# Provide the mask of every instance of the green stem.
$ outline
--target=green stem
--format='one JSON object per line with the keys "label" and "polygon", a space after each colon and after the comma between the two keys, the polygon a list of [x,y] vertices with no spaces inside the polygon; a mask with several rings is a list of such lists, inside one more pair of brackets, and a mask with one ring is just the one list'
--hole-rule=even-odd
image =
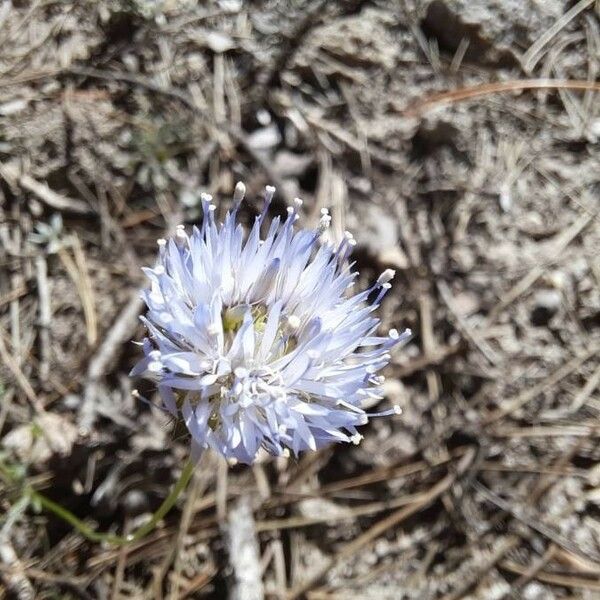
{"label": "green stem", "polygon": [[91,528],[74,514],[44,495],[32,489],[29,492],[31,499],[38,502],[44,508],[71,525],[90,541],[97,542],[107,542],[114,545],[124,545],[141,539],[153,530],[161,519],[169,512],[176,502],[179,496],[186,488],[193,474],[195,463],[191,460],[186,463],[178,480],[168,496],[152,516],[150,520],[131,534],[124,536],[99,532]]}

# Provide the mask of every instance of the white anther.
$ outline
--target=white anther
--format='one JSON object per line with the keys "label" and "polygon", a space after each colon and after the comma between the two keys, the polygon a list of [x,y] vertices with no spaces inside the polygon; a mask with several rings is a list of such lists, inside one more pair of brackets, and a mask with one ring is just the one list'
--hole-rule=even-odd
{"label": "white anther", "polygon": [[229,466],[234,466],[238,464],[238,459],[237,459],[233,457],[230,457],[226,459]]}
{"label": "white anther", "polygon": [[210,210],[208,211],[214,212],[216,209],[216,205],[212,204],[210,204],[208,208]]}
{"label": "white anther", "polygon": [[160,248],[165,247],[167,243],[166,239],[162,238],[161,238],[157,240],[157,244]]}
{"label": "white anther", "polygon": [[175,236],[175,241],[178,246],[182,246],[187,244],[188,238],[183,225],[178,225],[176,229]]}
{"label": "white anther", "polygon": [[268,185],[265,187],[265,191],[267,195],[272,196],[275,194],[276,190],[277,189],[273,186]]}
{"label": "white anther", "polygon": [[399,405],[394,405],[393,408],[395,414],[398,415],[402,414],[403,411]]}
{"label": "white anther", "polygon": [[149,353],[150,361],[148,364],[148,371],[155,373],[162,371],[161,352],[158,350],[154,350]]}
{"label": "white anther", "polygon": [[297,209],[301,208],[303,204],[303,200],[299,198],[294,198],[293,203],[296,209]]}
{"label": "white anther", "polygon": [[363,438],[363,437],[361,434],[357,433],[350,437],[353,444],[356,445],[360,444],[360,443]]}
{"label": "white anther", "polygon": [[291,206],[290,206],[286,208],[288,215],[290,215],[294,212],[294,208]]}
{"label": "white anther", "polygon": [[320,233],[322,233],[327,230],[330,226],[331,222],[331,217],[325,214],[320,218],[319,222],[318,229]]}
{"label": "white anther", "polygon": [[288,448],[284,448],[282,452],[282,456],[285,458],[289,458],[290,456],[290,450]]}
{"label": "white anther", "polygon": [[320,212],[322,216],[323,215],[329,215],[329,209],[327,208],[321,208]]}
{"label": "white anther", "polygon": [[287,324],[289,328],[293,331],[295,331],[299,328],[301,324],[301,319],[297,316],[292,314],[287,317]]}
{"label": "white anther", "polygon": [[389,337],[395,340],[399,338],[400,336],[398,330],[394,328],[391,328],[388,333]]}
{"label": "white anther", "polygon": [[245,378],[249,374],[248,370],[243,367],[235,367],[234,372],[235,376],[240,379]]}
{"label": "white anther", "polygon": [[387,283],[393,279],[395,275],[395,271],[392,269],[386,269],[379,277],[377,281],[378,285],[382,285]]}
{"label": "white anther", "polygon": [[246,192],[246,187],[244,183],[240,181],[236,185],[234,190],[233,199],[235,203],[239,203],[244,199]]}
{"label": "white anther", "polygon": [[201,200],[209,203],[212,202],[213,198],[212,195],[205,193],[201,193]]}
{"label": "white anther", "polygon": [[344,233],[344,237],[348,240],[354,239],[354,237],[352,233],[348,231],[345,231]]}

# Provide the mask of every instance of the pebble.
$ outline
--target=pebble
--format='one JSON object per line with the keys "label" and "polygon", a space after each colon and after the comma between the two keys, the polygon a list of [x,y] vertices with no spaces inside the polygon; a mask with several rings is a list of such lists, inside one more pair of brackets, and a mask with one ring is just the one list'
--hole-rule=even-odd
{"label": "pebble", "polygon": [[556,290],[541,290],[535,293],[533,307],[531,314],[531,321],[533,325],[539,326],[543,326],[547,325],[552,317],[559,311],[562,301],[562,297],[560,292]]}

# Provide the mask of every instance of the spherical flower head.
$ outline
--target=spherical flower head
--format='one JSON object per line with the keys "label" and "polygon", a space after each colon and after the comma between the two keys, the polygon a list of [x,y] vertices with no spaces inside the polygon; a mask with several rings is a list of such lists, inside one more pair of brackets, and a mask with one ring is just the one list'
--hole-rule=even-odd
{"label": "spherical flower head", "polygon": [[275,189],[267,186],[264,209],[247,234],[237,220],[237,213],[246,189],[239,183],[234,194],[234,204],[221,225],[216,222],[211,196],[202,196],[204,218],[200,229],[195,228],[189,236],[181,225],[169,241],[159,240],[159,258],[157,266],[145,270],[151,285],[142,294],[149,311],[142,319],[149,333],[143,344],[145,357],[133,368],[131,375],[140,375],[155,382],[165,410],[185,422],[196,451],[209,447],[231,460],[252,464],[260,447],[275,455],[287,455],[309,449],[314,450],[332,442],[358,442],[361,436],[356,429],[372,416],[362,407],[382,398],[382,377],[376,374],[389,362],[391,348],[411,334],[392,330],[388,337],[375,334],[380,321],[372,314],[389,288],[394,271],[386,270],[372,287],[354,295],[350,294],[356,275],[347,261],[355,241],[349,233],[337,247],[320,241],[332,218],[324,211],[316,231],[294,227],[302,201],[295,202],[284,221],[277,217],[267,224],[266,214]]}

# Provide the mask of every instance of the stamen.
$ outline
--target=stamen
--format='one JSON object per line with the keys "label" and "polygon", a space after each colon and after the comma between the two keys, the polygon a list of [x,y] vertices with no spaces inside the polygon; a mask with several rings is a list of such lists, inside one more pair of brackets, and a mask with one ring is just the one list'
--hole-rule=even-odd
{"label": "stamen", "polygon": [[276,188],[272,186],[265,186],[265,195],[263,208],[261,214],[258,221],[262,224],[268,212],[269,207],[272,201],[274,195],[276,191]]}
{"label": "stamen", "polygon": [[391,288],[392,287],[390,283],[383,283],[377,297],[373,303],[375,306],[378,305],[385,295]]}
{"label": "stamen", "polygon": [[364,436],[359,433],[355,433],[357,434],[352,435],[350,439],[353,444],[355,445],[359,445]]}
{"label": "stamen", "polygon": [[177,225],[175,234],[174,238],[178,247],[182,248],[187,246],[189,241],[188,237],[185,231],[185,225]]}
{"label": "stamen", "polygon": [[321,235],[322,234],[326,231],[327,231],[330,226],[331,222],[331,217],[328,213],[323,213],[323,210],[327,210],[322,208],[322,215],[319,221],[318,227],[318,231]]}
{"label": "stamen", "polygon": [[165,258],[167,241],[162,238],[157,240],[158,249],[159,255],[159,263],[163,263]]}
{"label": "stamen", "polygon": [[378,284],[381,285],[387,283],[393,279],[395,275],[395,271],[392,269],[386,269],[379,277],[377,281]]}
{"label": "stamen", "polygon": [[235,187],[233,196],[234,206],[236,209],[243,200],[245,196],[246,191],[246,187],[243,182],[238,182]]}

